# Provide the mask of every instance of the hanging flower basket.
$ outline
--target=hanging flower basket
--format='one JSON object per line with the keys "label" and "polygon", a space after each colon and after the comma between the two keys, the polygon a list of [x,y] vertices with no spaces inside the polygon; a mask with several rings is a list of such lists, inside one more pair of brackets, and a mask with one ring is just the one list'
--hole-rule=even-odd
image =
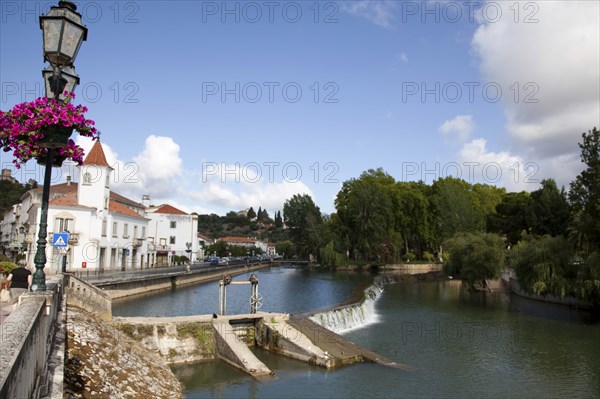
{"label": "hanging flower basket", "polygon": [[42,131],[44,136],[40,141],[40,145],[46,148],[52,148],[56,149],[65,147],[68,143],[69,139],[72,134],[74,127],[66,127],[59,125],[51,125],[46,127]]}
{"label": "hanging flower basket", "polygon": [[[18,104],[6,112],[0,111],[0,148],[6,152],[13,151],[13,162],[17,167],[31,159],[37,159],[45,154],[48,148],[59,149],[58,153],[66,159],[71,159],[81,166],[83,162],[83,149],[77,145],[69,138],[74,130],[78,131],[80,135],[89,137],[95,140],[98,136],[98,132],[94,126],[95,121],[84,118],[88,108],[82,105],[74,106],[70,102],[62,103],[54,99],[43,97],[30,102]],[[65,93],[68,99],[74,98],[73,93]]]}
{"label": "hanging flower basket", "polygon": [[[63,163],[67,158],[67,156],[62,154],[60,154],[55,151],[54,158],[53,156],[52,166],[55,167],[61,167]],[[47,151],[46,153],[39,155],[36,159],[38,164],[42,166],[46,166],[47,158]]]}

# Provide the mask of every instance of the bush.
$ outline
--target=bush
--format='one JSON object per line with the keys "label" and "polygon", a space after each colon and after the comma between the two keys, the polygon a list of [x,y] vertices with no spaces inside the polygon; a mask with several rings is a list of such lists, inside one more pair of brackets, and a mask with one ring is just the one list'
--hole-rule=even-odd
{"label": "bush", "polygon": [[3,261],[4,262],[0,262],[0,269],[5,276],[8,276],[12,270],[18,267],[18,265],[17,264],[13,262]]}
{"label": "bush", "polygon": [[414,262],[416,258],[416,255],[410,251],[403,256],[403,260],[406,262]]}
{"label": "bush", "polygon": [[435,260],[435,256],[431,253],[427,251],[424,251],[422,255],[423,260],[430,262],[432,262]]}
{"label": "bush", "polygon": [[495,234],[487,233],[463,233],[455,236],[447,242],[449,256],[449,260],[444,264],[444,271],[449,275],[460,276],[468,285],[472,286],[478,280],[499,278],[504,262],[504,245],[501,237]]}

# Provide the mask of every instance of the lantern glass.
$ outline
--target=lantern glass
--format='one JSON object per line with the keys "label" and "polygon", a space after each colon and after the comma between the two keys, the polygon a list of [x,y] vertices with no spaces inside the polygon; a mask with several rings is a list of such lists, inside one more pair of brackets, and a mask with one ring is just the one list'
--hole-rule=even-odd
{"label": "lantern glass", "polygon": [[70,2],[60,1],[58,7],[52,7],[47,16],[40,16],[40,26],[43,32],[44,59],[57,66],[65,66],[73,63],[76,57],[82,42],[86,40],[87,36],[87,28],[82,25],[81,15],[75,12],[76,6]]}
{"label": "lantern glass", "polygon": [[49,67],[42,71],[45,84],[46,97],[51,98],[55,98],[64,103],[68,102],[71,99],[63,94],[65,91],[69,93],[74,92],[77,85],[79,84],[80,80],[73,67],[67,66],[69,67],[56,68],[56,74],[54,68]]}

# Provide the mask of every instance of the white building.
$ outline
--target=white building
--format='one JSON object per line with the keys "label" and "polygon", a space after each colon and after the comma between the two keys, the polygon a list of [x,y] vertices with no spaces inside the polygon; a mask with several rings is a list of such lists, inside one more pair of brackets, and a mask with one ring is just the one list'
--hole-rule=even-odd
{"label": "white building", "polygon": [[197,214],[190,215],[168,204],[164,204],[159,206],[153,206],[146,208],[146,214],[149,219],[148,248],[153,257],[152,261],[158,266],[163,266],[172,263],[172,256],[185,256],[189,258],[194,262],[198,260],[198,256],[199,244],[197,239],[198,219]]}
{"label": "white building", "polygon": [[[112,168],[108,165],[101,143],[97,140],[80,168],[80,183],[69,182],[51,186],[48,214],[48,243],[46,248],[47,262],[45,272],[60,272],[64,259],[68,271],[89,270],[125,270],[152,267],[156,265],[159,256],[165,255],[163,265],[171,265],[172,255],[187,255],[185,243],[190,242],[193,261],[198,247],[196,236],[197,217],[187,214],[168,205],[148,209],[142,204],[129,199],[110,190]],[[25,193],[21,198],[21,203],[5,214],[1,225],[2,237],[0,245],[4,251],[21,243],[20,252],[25,253],[28,266],[33,270],[40,216],[42,186]],[[67,252],[51,245],[53,233],[70,232]],[[159,249],[154,242],[161,244]],[[151,239],[147,239],[152,231]],[[5,233],[7,242],[5,246]]]}

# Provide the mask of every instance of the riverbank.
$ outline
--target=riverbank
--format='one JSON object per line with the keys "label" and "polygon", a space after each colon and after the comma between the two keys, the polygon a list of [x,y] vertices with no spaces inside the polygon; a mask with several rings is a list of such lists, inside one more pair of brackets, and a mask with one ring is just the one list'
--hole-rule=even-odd
{"label": "riverbank", "polygon": [[443,269],[443,265],[438,263],[404,263],[402,264],[394,264],[374,265],[370,264],[362,265],[344,265],[335,267],[334,270],[339,271],[377,271],[384,272],[397,271],[409,274],[421,274],[431,272],[441,272]]}

